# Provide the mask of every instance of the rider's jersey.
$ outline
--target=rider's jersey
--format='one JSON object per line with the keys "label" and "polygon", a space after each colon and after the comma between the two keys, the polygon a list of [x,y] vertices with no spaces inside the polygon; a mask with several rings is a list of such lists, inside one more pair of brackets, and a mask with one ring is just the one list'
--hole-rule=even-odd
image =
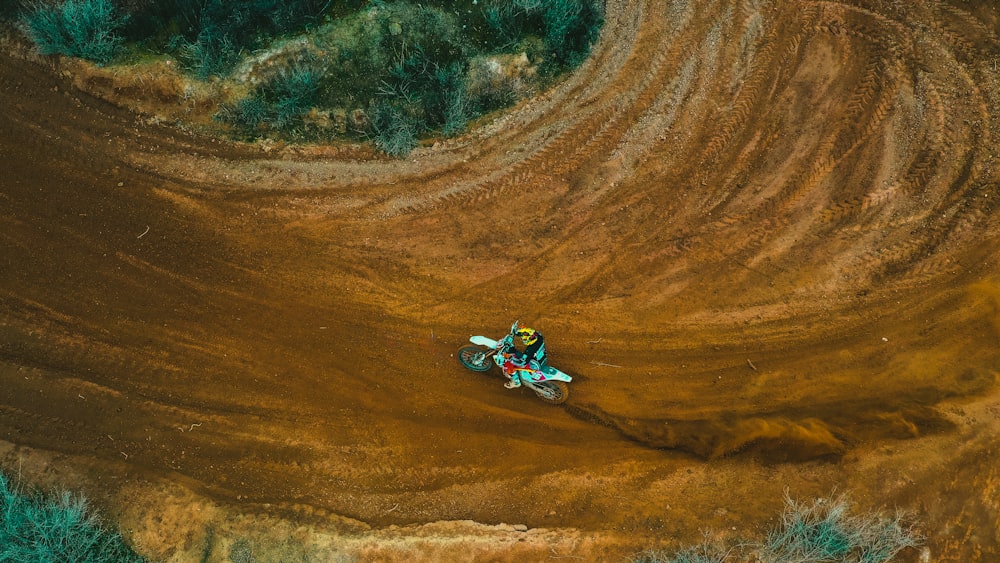
{"label": "rider's jersey", "polygon": [[535,333],[536,338],[534,342],[526,347],[525,351],[521,352],[515,349],[514,351],[517,359],[523,365],[532,360],[541,365],[545,365],[546,359],[546,354],[545,350],[544,339],[540,333]]}
{"label": "rider's jersey", "polygon": [[536,333],[536,340],[532,344],[528,346],[524,352],[528,359],[536,361],[541,364],[544,364],[546,357],[544,339],[541,334]]}

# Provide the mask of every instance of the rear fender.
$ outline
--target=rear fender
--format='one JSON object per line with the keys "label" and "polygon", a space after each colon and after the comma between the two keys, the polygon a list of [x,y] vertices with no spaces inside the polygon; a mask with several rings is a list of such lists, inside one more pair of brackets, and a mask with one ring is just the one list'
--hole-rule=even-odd
{"label": "rear fender", "polygon": [[546,366],[540,371],[544,375],[544,379],[540,379],[536,381],[550,381],[554,380],[559,381],[570,382],[573,380],[570,376],[551,366]]}

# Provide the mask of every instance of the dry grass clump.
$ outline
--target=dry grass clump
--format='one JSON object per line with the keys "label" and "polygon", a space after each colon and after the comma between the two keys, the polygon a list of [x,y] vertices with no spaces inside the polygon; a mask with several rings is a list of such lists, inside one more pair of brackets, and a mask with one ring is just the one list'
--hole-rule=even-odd
{"label": "dry grass clump", "polygon": [[123,41],[121,32],[128,18],[119,14],[112,0],[66,0],[54,4],[35,0],[29,3],[21,19],[20,27],[35,44],[43,55],[58,54],[87,59],[102,64],[109,62],[118,53]]}
{"label": "dry grass clump", "polygon": [[83,498],[73,496],[66,492],[54,498],[48,498],[39,494],[25,494],[16,487],[12,487],[7,477],[0,473],[0,561],[38,562],[125,563],[141,563],[143,558],[134,553],[117,532],[103,528]]}
{"label": "dry grass clump", "polygon": [[809,503],[799,502],[787,496],[780,523],[768,532],[763,542],[745,542],[727,547],[707,538],[699,545],[682,549],[672,554],[661,551],[648,552],[635,557],[634,563],[729,563],[737,561],[757,561],[765,563],[883,563],[890,561],[903,550],[920,546],[923,538],[916,529],[915,525],[903,512],[887,515],[877,512],[858,514],[850,514],[850,504],[844,494],[831,498],[820,498]]}

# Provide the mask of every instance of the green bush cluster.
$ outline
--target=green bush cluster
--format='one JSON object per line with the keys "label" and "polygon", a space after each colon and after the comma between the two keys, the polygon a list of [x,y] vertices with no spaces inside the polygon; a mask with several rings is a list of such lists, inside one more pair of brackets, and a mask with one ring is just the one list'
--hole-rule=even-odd
{"label": "green bush cluster", "polygon": [[461,131],[472,113],[472,107],[465,93],[466,60],[475,53],[461,28],[460,20],[453,14],[437,8],[400,2],[374,2],[370,10],[337,21],[314,31],[308,51],[299,58],[309,62],[308,80],[299,80],[301,69],[264,78],[245,99],[223,108],[217,117],[238,127],[245,133],[261,135],[275,131],[309,134],[301,117],[312,109],[335,108],[362,109],[367,115],[368,129],[351,132],[371,137],[380,149],[392,155],[406,154],[416,146],[418,136],[427,131],[439,130],[451,135]]}
{"label": "green bush cluster", "polygon": [[[183,64],[200,78],[224,75],[231,71],[244,52],[264,46],[274,37],[301,30],[308,25],[318,23],[330,10],[334,0],[167,0],[147,2],[138,8],[127,30],[128,38],[154,51],[174,54]],[[360,0],[346,3],[361,6]]]}
{"label": "green bush cluster", "polygon": [[104,529],[93,514],[89,511],[85,499],[65,493],[52,500],[39,495],[25,496],[11,486],[7,477],[0,473],[0,561],[50,563],[74,562],[83,563],[136,563],[145,561],[126,545],[118,533]]}
{"label": "green bush cluster", "polygon": [[510,48],[526,36],[539,34],[544,40],[544,50],[541,54],[549,70],[560,70],[578,65],[588,54],[603,25],[603,3],[595,0],[486,0],[482,11],[484,23],[489,31],[487,36],[492,44],[502,49]]}
{"label": "green bush cluster", "polygon": [[[386,153],[401,156],[416,146],[419,138],[432,131],[454,136],[464,130],[471,119],[514,103],[534,86],[583,61],[604,22],[601,0],[426,0],[420,3],[397,0],[59,0],[25,0],[32,3],[22,19],[22,26],[43,52],[56,52],[106,63],[119,52],[124,40],[132,53],[168,54],[199,79],[218,77],[246,80],[247,76],[231,77],[236,66],[253,52],[269,62],[251,70],[252,89],[242,98],[222,106],[216,117],[245,137],[276,136],[317,139],[339,136],[371,138]],[[497,62],[524,53],[531,69],[530,80]],[[118,14],[114,2],[129,8],[127,16]],[[329,113],[338,113],[338,122],[331,127]],[[344,113],[358,117],[345,126]],[[277,42],[295,34],[296,41]],[[259,50],[274,47],[266,56]]]}
{"label": "green bush cluster", "polygon": [[377,148],[392,156],[403,156],[409,153],[416,146],[419,129],[419,120],[414,116],[409,107],[401,103],[384,100],[379,100],[374,104],[370,113],[371,129],[371,134]]}
{"label": "green bush cluster", "polygon": [[850,505],[844,496],[831,499],[817,499],[810,504],[798,502],[788,498],[779,524],[768,532],[763,543],[746,542],[727,548],[708,539],[698,546],[683,549],[671,555],[661,552],[648,552],[633,558],[634,563],[726,563],[751,556],[755,560],[765,563],[884,563],[890,561],[904,549],[920,546],[923,539],[901,513],[889,517],[880,513],[853,515],[849,513]]}
{"label": "green bush cluster", "polygon": [[312,61],[306,60],[281,68],[277,73],[247,96],[230,105],[223,106],[216,117],[222,120],[231,123],[252,136],[256,133],[263,134],[267,129],[290,130],[301,127],[303,116],[315,108],[324,73]]}
{"label": "green bush cluster", "polygon": [[902,515],[887,516],[880,514],[870,514],[857,516],[849,514],[849,504],[843,496],[835,499],[818,499],[811,504],[799,503],[787,497],[780,525],[769,533],[760,551],[765,561],[784,562],[802,561],[807,562],[839,561],[865,563],[880,563],[889,561],[905,548],[919,546],[921,539],[911,526],[905,523]]}
{"label": "green bush cluster", "polygon": [[[313,100],[317,109],[343,108],[364,111],[367,117],[367,129],[346,131],[371,138],[377,147],[391,155],[400,156],[412,150],[421,135],[435,130],[449,136],[460,133],[474,117],[510,105],[523,93],[501,79],[493,83],[481,80],[475,89],[469,87],[470,72],[483,74],[484,56],[500,50],[491,46],[490,31],[473,16],[482,16],[482,9],[465,11],[465,17],[459,17],[460,10],[448,10],[439,6],[375,0],[366,10],[312,29],[305,55],[321,72]],[[278,132],[306,136],[320,134],[301,120],[276,119],[281,98],[269,94],[275,77],[265,77],[246,98],[223,108],[217,116],[252,137]]]}
{"label": "green bush cluster", "polygon": [[53,4],[36,0],[28,3],[21,21],[21,28],[36,45],[42,54],[60,54],[92,60],[100,64],[109,62],[119,50],[123,40],[121,32],[128,18],[119,14],[111,0],[66,0]]}

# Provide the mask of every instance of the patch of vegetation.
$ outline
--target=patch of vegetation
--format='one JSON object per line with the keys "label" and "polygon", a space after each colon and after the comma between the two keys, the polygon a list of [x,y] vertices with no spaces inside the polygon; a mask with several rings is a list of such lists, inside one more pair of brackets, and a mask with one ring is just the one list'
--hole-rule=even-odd
{"label": "patch of vegetation", "polygon": [[727,549],[706,539],[701,545],[683,549],[671,555],[661,552],[648,552],[632,559],[637,563],[724,563],[749,558],[767,563],[820,563],[824,562],[861,563],[884,563],[890,561],[904,549],[918,547],[924,540],[903,514],[898,513],[892,516],[876,513],[853,515],[849,513],[850,506],[844,495],[831,499],[818,499],[809,504],[797,502],[787,497],[780,524],[768,533],[763,543],[741,543]]}
{"label": "patch of vegetation", "polygon": [[233,563],[254,563],[256,560],[254,555],[252,546],[248,540],[244,538],[239,538],[232,545],[229,552],[229,560]]}
{"label": "patch of vegetation", "polygon": [[402,156],[407,154],[417,145],[418,120],[410,111],[409,106],[380,99],[372,108],[370,115],[372,137],[376,146],[390,156]]}
{"label": "patch of vegetation", "polygon": [[112,0],[66,0],[53,4],[35,0],[28,3],[21,21],[21,29],[36,45],[42,54],[60,54],[87,59],[100,64],[108,63],[120,49],[123,39],[120,33],[129,18],[118,14]]}
{"label": "patch of vegetation", "polygon": [[725,563],[733,549],[725,550],[718,544],[707,537],[700,544],[682,549],[669,557],[663,552],[651,551],[638,556],[634,559],[634,563]]}
{"label": "patch of vegetation", "polygon": [[849,502],[843,496],[833,499],[818,499],[811,504],[799,503],[787,497],[780,526],[770,532],[760,551],[764,560],[778,562],[847,561],[863,563],[879,563],[889,561],[905,548],[918,546],[922,539],[900,513],[890,517],[881,514],[849,515]]}
{"label": "patch of vegetation", "polygon": [[442,97],[440,110],[442,124],[441,129],[444,136],[452,136],[462,132],[466,127],[473,110],[467,94],[467,81],[459,66],[453,66],[438,77],[441,84]]}
{"label": "patch of vegetation", "polygon": [[290,63],[292,70],[259,77],[260,82],[246,97],[223,108],[218,117],[253,137],[275,132],[304,135],[315,134],[300,117],[315,109],[318,113],[338,108],[363,112],[365,117],[340,132],[370,137],[381,150],[395,156],[406,154],[416,146],[418,137],[428,131],[441,131],[450,134],[461,132],[476,108],[467,94],[467,60],[474,52],[454,14],[436,8],[402,3],[375,3],[372,9],[315,29],[308,43],[302,43],[287,57],[293,61],[309,61]]}
{"label": "patch of vegetation", "polygon": [[[32,6],[23,27],[43,52],[60,52],[107,63],[119,50],[124,37],[130,56],[116,59],[120,62],[164,55],[175,58],[186,72],[200,80],[223,80],[225,92],[242,92],[220,104],[217,119],[232,126],[235,134],[246,139],[269,136],[299,139],[368,138],[389,155],[405,155],[427,134],[459,135],[477,117],[510,105],[585,59],[603,24],[603,3],[599,0],[425,0],[419,3],[405,0],[113,0],[27,0]],[[115,16],[114,1],[129,8],[129,17]]]}
{"label": "patch of vegetation", "polygon": [[252,95],[242,98],[235,103],[222,106],[216,117],[237,127],[252,136],[254,132],[259,131],[268,121],[271,109],[262,96]]}
{"label": "patch of vegetation", "polygon": [[[243,2],[230,2],[222,0],[167,0],[147,2],[138,7],[127,31],[129,39],[155,52],[173,54],[198,77],[223,76],[230,72],[245,52],[263,47],[274,37],[301,30],[317,23],[330,11],[334,0],[251,0]],[[346,3],[361,6],[360,0]]]}
{"label": "patch of vegetation", "polygon": [[53,499],[37,494],[25,495],[10,485],[8,478],[0,473],[0,561],[62,562],[67,561],[86,563],[128,563],[145,561],[126,544],[118,533],[103,528],[82,497],[74,497],[65,492]]}
{"label": "patch of vegetation", "polygon": [[249,95],[232,104],[223,106],[217,115],[219,119],[234,125],[251,137],[261,136],[270,131],[292,132],[304,126],[303,117],[315,107],[323,76],[322,71],[311,61],[305,60],[282,68]]}
{"label": "patch of vegetation", "polygon": [[544,51],[535,55],[544,57],[548,71],[557,71],[578,65],[589,53],[590,46],[595,42],[603,24],[603,3],[589,0],[486,0],[483,9],[483,19],[490,32],[490,41],[502,50],[507,50],[527,36],[540,35],[544,43]]}

